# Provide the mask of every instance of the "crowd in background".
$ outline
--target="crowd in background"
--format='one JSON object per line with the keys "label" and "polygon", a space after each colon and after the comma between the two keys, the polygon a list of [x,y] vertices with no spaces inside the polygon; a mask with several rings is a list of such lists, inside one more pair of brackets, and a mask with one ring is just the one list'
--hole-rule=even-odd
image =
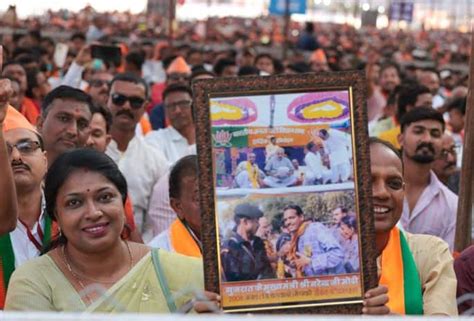
{"label": "crowd in background", "polygon": [[[146,247],[122,240],[149,243],[156,247],[202,259],[197,177],[195,125],[193,117],[192,81],[201,78],[258,76],[364,70],[367,78],[367,110],[369,134],[391,144],[385,152],[395,155],[395,179],[387,178],[390,193],[406,192],[394,198],[393,204],[374,206],[377,233],[388,235],[381,218],[377,228],[377,216],[391,211],[399,213],[399,226],[407,232],[432,235],[444,240],[427,239],[440,254],[436,269],[449,280],[431,281],[420,272],[424,296],[439,291],[454,295],[456,281],[449,251],[453,252],[468,88],[468,63],[471,47],[469,34],[442,30],[419,31],[359,29],[346,25],[307,23],[302,26],[292,21],[288,40],[283,35],[283,20],[273,17],[253,19],[213,18],[208,22],[179,21],[170,39],[163,17],[124,13],[96,13],[89,7],[75,13],[64,10],[22,20],[17,18],[12,10],[7,11],[0,23],[4,27],[1,42],[3,49],[2,79],[9,79],[12,92],[6,101],[28,121],[11,120],[7,112],[3,125],[8,163],[13,169],[12,181],[15,185],[19,223],[8,231],[12,256],[11,271],[41,253],[58,227],[68,237],[52,248],[51,261],[37,261],[47,272],[59,268],[78,292],[94,282],[84,274],[101,275],[102,284],[108,289],[125,275],[124,287],[140,281],[140,274],[148,275],[148,265],[142,265],[140,272],[129,276],[133,266],[147,255]],[[7,292],[8,281],[0,284],[2,307],[21,310],[19,303],[31,289],[44,288],[59,281],[36,272],[34,282],[28,279],[31,264],[16,274],[14,291]],[[100,293],[93,292],[83,300],[46,302],[36,301],[24,309],[68,310],[114,311]],[[271,172],[271,168],[260,168],[251,161],[250,152],[241,186],[292,186],[297,184],[294,165],[287,159],[291,181],[274,183],[258,171]],[[87,204],[86,200],[110,207],[123,207],[122,215],[109,215],[98,209],[93,214],[97,224],[83,226],[64,215]],[[116,232],[104,249],[113,248],[104,263],[118,270],[106,277],[100,273],[100,258],[91,256],[90,267],[82,261],[96,245],[95,241],[110,231]],[[474,285],[467,275],[474,270],[472,247],[458,259],[458,296],[473,291]],[[173,266],[199,266],[198,262],[165,257],[165,273],[175,292],[186,282],[173,275]],[[238,223],[256,227],[263,214],[254,208],[235,213]],[[94,57],[93,45],[118,46],[120,60]],[[112,296],[130,304],[131,311],[157,311],[151,305],[139,310],[127,291],[115,288]],[[89,171],[101,174],[110,181],[109,192],[91,195],[97,180]],[[74,186],[81,186],[80,198],[61,203],[55,200],[68,191],[74,194]],[[287,273],[309,269],[298,254],[295,271],[272,269],[283,276]],[[456,314],[450,306],[438,311],[434,300],[423,309],[444,314]],[[303,214],[300,208],[289,208],[287,215],[297,220]],[[341,224],[339,220],[335,229],[357,230],[354,222]],[[58,59],[58,43],[67,45],[65,60]],[[349,169],[332,180],[346,182],[352,174]],[[298,237],[296,229],[287,235],[296,250]],[[257,237],[256,230],[244,237],[234,247]],[[193,275],[190,283],[199,288],[203,277]],[[315,173],[310,184],[325,178],[324,173]],[[74,229],[78,227],[94,241],[87,241]],[[370,148],[379,151],[385,143],[377,142]],[[186,296],[177,308],[186,310]],[[472,300],[459,311],[472,309]],[[347,261],[341,251],[338,264]],[[41,297],[62,294],[41,292]],[[251,167],[257,166],[253,183]],[[21,178],[23,171],[31,173],[26,179]],[[0,254],[4,266],[8,255]],[[357,251],[357,238],[350,247]],[[210,301],[219,301],[211,294],[207,294]],[[400,169],[399,160],[403,159],[403,175]],[[275,151],[284,157],[284,148]],[[162,311],[173,310],[169,303]],[[316,146],[306,146],[308,154]],[[396,219],[388,230],[395,229]],[[194,310],[207,310],[195,305]],[[380,301],[366,303],[380,305]]]}

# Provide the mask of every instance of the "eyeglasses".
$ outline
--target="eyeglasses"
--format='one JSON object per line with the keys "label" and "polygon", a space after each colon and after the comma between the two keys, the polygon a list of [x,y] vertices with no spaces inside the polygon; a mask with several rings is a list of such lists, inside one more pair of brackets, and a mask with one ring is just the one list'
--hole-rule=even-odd
{"label": "eyeglasses", "polygon": [[145,101],[145,99],[138,97],[133,96],[129,97],[121,94],[115,93],[111,94],[112,103],[118,106],[122,106],[127,102],[125,101],[129,101],[130,105],[133,109],[138,109],[142,107]]}
{"label": "eyeglasses", "polygon": [[442,158],[446,160],[448,157],[450,155],[454,157],[458,156],[457,155],[460,151],[460,146],[456,146],[458,145],[454,146],[453,146],[449,149],[442,149],[441,154]]}
{"label": "eyeglasses", "polygon": [[99,79],[92,79],[91,81],[90,79],[89,85],[92,87],[98,88],[104,86],[102,85],[107,85],[105,86],[110,87],[110,82],[108,81],[103,80]]}
{"label": "eyeglasses", "polygon": [[7,143],[7,149],[8,155],[11,155],[13,151],[13,148],[15,148],[23,155],[29,155],[36,151],[40,147],[40,143],[36,141],[25,140],[27,141],[23,141],[16,143],[18,144],[11,145]]}
{"label": "eyeglasses", "polygon": [[169,110],[175,110],[179,107],[181,109],[186,109],[191,107],[192,103],[192,101],[190,100],[183,100],[178,102],[170,103],[165,105],[165,108]]}

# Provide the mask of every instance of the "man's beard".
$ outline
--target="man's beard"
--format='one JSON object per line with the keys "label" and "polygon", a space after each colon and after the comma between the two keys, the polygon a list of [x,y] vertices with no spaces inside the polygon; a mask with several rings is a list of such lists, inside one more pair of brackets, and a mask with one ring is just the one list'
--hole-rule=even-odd
{"label": "man's beard", "polygon": [[[422,164],[428,164],[434,162],[436,153],[434,148],[432,144],[428,143],[421,143],[416,149],[415,153],[411,158],[416,162]],[[425,148],[429,150],[431,154],[427,152],[422,151],[422,149],[426,149]],[[418,150],[419,151],[421,150],[421,154],[417,154]]]}
{"label": "man's beard", "polygon": [[410,158],[416,162],[422,164],[428,164],[434,162],[435,158],[433,155],[420,154],[416,154]]}

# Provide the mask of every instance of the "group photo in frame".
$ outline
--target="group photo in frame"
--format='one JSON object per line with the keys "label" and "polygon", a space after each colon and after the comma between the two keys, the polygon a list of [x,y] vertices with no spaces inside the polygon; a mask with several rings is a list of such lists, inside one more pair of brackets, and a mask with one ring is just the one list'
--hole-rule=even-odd
{"label": "group photo in frame", "polygon": [[200,178],[200,200],[202,208],[202,229],[204,253],[206,290],[220,293],[222,310],[226,312],[252,311],[294,313],[314,312],[325,313],[360,313],[364,290],[377,283],[374,244],[374,233],[370,202],[370,173],[364,105],[365,89],[362,74],[357,71],[332,74],[235,78],[197,81],[193,87],[197,124],[197,141]]}

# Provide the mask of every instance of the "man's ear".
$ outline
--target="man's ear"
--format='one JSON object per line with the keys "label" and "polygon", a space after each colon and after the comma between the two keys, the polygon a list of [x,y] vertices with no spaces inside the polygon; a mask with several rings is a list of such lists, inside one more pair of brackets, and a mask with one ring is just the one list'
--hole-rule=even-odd
{"label": "man's ear", "polygon": [[180,217],[181,219],[182,215],[181,204],[179,200],[174,198],[170,198],[170,206],[177,215],[179,219]]}
{"label": "man's ear", "polygon": [[43,132],[42,131],[42,129],[44,122],[43,115],[39,115],[37,119],[36,127],[39,133]]}
{"label": "man's ear", "polygon": [[48,165],[47,155],[47,151],[43,150],[45,151],[42,152],[46,168],[48,168],[49,164]]}
{"label": "man's ear", "polygon": [[112,139],[112,136],[110,134],[106,134],[106,145],[107,147]]}
{"label": "man's ear", "polygon": [[400,147],[403,147],[403,141],[404,135],[405,134],[402,133],[398,134],[397,138],[398,144],[399,142]]}

